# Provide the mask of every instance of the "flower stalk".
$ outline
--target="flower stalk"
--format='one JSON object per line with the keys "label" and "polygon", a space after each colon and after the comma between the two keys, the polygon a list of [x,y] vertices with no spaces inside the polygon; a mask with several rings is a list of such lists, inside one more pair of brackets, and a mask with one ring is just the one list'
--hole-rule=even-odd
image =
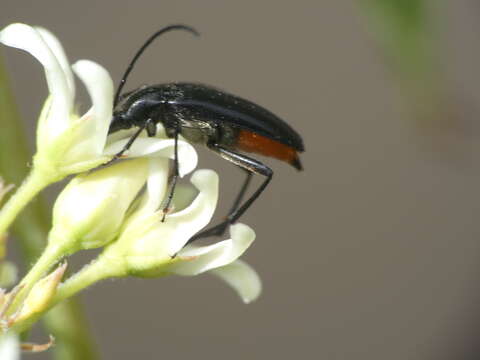
{"label": "flower stalk", "polygon": [[93,261],[92,262],[70,278],[64,283],[60,285],[52,301],[51,307],[75,295],[84,289],[104,279],[125,276],[127,275],[122,268],[113,262],[106,263],[100,258]]}
{"label": "flower stalk", "polygon": [[37,168],[33,168],[31,173],[27,177],[26,179],[14,194],[9,199],[0,210],[0,234],[5,233],[16,218],[21,210],[44,188],[57,180],[55,178],[51,178]]}
{"label": "flower stalk", "polygon": [[12,309],[16,309],[18,305],[23,301],[25,297],[42,277],[46,274],[51,267],[61,259],[65,252],[65,249],[59,246],[47,246],[46,250],[42,254],[37,260],[33,266],[22,280],[20,285],[21,289],[16,296],[10,308]]}

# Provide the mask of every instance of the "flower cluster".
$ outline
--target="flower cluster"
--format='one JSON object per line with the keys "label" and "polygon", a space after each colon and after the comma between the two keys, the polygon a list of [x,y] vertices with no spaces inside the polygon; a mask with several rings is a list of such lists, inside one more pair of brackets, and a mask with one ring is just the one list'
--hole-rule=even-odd
{"label": "flower cluster", "polygon": [[[91,61],[81,59],[71,66],[58,40],[47,30],[22,24],[13,24],[0,31],[0,43],[27,51],[43,65],[50,94],[41,112],[37,130],[37,148],[30,177],[10,198],[0,212],[0,235],[5,232],[20,210],[35,194],[46,186],[71,174],[77,174],[58,196],[53,209],[53,223],[44,252],[26,275],[10,293],[0,293],[0,327],[18,332],[28,328],[51,307],[98,281],[110,277],[136,276],[155,277],[173,274],[189,276],[210,272],[225,281],[236,290],[245,302],[253,301],[261,291],[260,279],[251,267],[238,259],[254,241],[255,233],[247,225],[237,224],[230,227],[231,239],[203,246],[188,241],[211,221],[217,203],[219,178],[213,170],[195,170],[197,163],[197,154],[191,145],[180,138],[178,145],[179,172],[181,177],[192,172],[190,187],[178,186],[173,201],[173,210],[163,223],[162,204],[168,192],[169,161],[174,155],[174,141],[166,136],[160,124],[156,137],[152,138],[142,134],[133,145],[128,154],[131,159],[93,170],[111,159],[127,142],[131,133],[123,131],[107,137],[112,114],[113,84],[109,74],[103,67]],[[62,282],[67,262],[48,273],[60,260],[78,251],[93,248],[104,248],[98,258]],[[92,101],[92,107],[86,114],[78,115],[74,110],[75,89],[73,72],[84,83]],[[0,199],[6,190],[0,182]],[[192,199],[192,187],[196,189],[197,195]]]}

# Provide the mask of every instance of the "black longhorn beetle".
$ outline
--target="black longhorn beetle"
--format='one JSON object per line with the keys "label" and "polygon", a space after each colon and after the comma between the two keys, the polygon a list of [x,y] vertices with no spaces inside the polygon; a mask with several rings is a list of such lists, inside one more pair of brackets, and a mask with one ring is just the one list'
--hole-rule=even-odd
{"label": "black longhorn beetle", "polygon": [[[174,139],[174,164],[170,189],[164,209],[163,221],[171,203],[178,176],[178,136],[182,135],[186,140],[194,144],[203,144],[222,157],[246,171],[247,176],[225,220],[219,224],[196,235],[189,241],[210,236],[221,236],[229,225],[237,221],[260,195],[272,179],[273,171],[262,163],[238,152],[255,153],[285,161],[298,170],[303,170],[297,153],[304,151],[303,141],[299,134],[285,122],[269,111],[254,103],[210,86],[196,83],[172,83],[144,86],[130,92],[120,95],[127,79],[137,60],[148,46],[161,35],[172,30],[184,30],[198,36],[198,32],[189,26],[177,24],[164,27],[152,35],[136,53],[121,80],[115,95],[113,117],[108,133],[135,127],[139,128],[120,152],[115,155],[112,162],[122,156],[130,147],[144,129],[150,137],[156,136],[156,126],[159,122],[164,126],[167,136]],[[267,177],[256,191],[245,202],[241,204],[254,172]]]}

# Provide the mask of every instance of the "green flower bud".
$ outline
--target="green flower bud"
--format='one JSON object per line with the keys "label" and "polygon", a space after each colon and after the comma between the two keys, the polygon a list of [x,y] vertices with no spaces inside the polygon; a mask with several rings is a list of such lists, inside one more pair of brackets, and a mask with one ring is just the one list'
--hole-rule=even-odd
{"label": "green flower bud", "polygon": [[47,276],[36,283],[26,297],[19,307],[19,309],[8,321],[10,327],[16,326],[18,328],[21,322],[24,327],[27,323],[31,323],[36,320],[36,316],[43,313],[48,308],[66,269],[68,263],[64,263],[57,268],[57,269]]}

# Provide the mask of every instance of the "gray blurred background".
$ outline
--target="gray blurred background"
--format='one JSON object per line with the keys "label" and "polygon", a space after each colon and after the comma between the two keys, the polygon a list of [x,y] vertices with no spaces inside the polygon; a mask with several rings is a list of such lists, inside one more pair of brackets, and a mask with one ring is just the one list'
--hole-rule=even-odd
{"label": "gray blurred background", "polygon": [[[228,287],[209,275],[193,278],[134,279],[106,281],[82,293],[93,333],[104,359],[280,359],[303,358],[332,359],[480,359],[480,225],[477,219],[480,209],[480,148],[479,143],[480,83],[478,67],[480,60],[480,6],[476,0],[429,1],[434,15],[433,52],[443,87],[438,105],[426,110],[408,96],[415,92],[404,83],[382,42],[382,29],[373,25],[361,1],[82,1],[1,1],[0,26],[19,21],[46,27],[60,38],[71,61],[87,57],[105,66],[117,82],[134,52],[150,33],[167,24],[182,22],[196,27],[203,35],[198,41],[183,33],[172,33],[157,42],[140,61],[127,86],[182,80],[212,84],[259,103],[285,119],[304,137],[306,152],[301,156],[306,170],[301,173],[275,160],[265,160],[275,171],[273,183],[241,221],[255,228],[257,240],[244,258],[259,271],[265,290],[257,302],[245,306]],[[31,57],[14,50],[3,49],[22,115],[33,137],[37,115],[47,92],[41,67]],[[201,149],[201,166],[216,169],[222,177],[219,216],[228,208],[241,182],[241,171]],[[49,359],[49,354],[27,356],[33,359]],[[89,106],[83,88],[84,107]],[[32,340],[43,341],[41,334]]]}

